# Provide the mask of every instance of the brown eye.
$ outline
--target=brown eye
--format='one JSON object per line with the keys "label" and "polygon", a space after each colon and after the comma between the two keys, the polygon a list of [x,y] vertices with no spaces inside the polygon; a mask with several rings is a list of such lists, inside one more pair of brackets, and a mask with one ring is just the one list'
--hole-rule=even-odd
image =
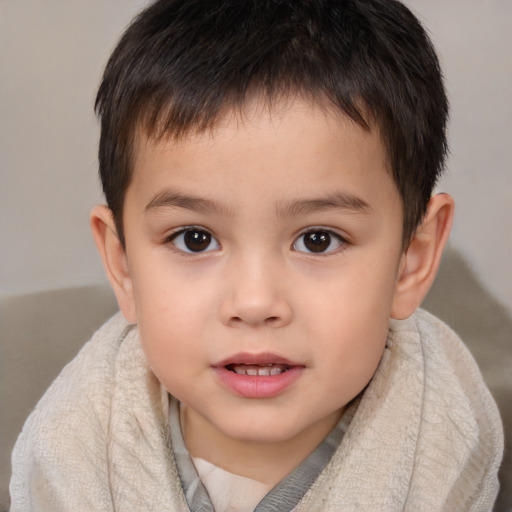
{"label": "brown eye", "polygon": [[302,234],[293,245],[294,249],[300,252],[319,253],[324,253],[333,251],[340,247],[343,243],[343,241],[339,235],[325,230],[314,230]]}
{"label": "brown eye", "polygon": [[171,241],[176,248],[184,252],[193,253],[204,252],[214,250],[219,248],[219,245],[216,239],[207,231],[196,228],[188,228],[177,233],[172,237]]}
{"label": "brown eye", "polygon": [[331,238],[329,233],[320,231],[318,232],[307,233],[304,237],[304,244],[306,248],[312,252],[323,252],[328,249],[331,242]]}

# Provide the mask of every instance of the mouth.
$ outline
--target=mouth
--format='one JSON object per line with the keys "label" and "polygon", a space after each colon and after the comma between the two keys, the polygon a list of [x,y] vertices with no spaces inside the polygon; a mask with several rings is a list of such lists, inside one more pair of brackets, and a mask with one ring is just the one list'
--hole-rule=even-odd
{"label": "mouth", "polygon": [[215,365],[214,369],[218,379],[227,389],[239,396],[247,398],[257,399],[270,398],[279,395],[292,386],[304,374],[305,366],[280,359],[276,359],[275,362],[263,361],[255,362],[253,358],[242,358],[242,363],[240,358],[233,358],[231,361],[227,361],[219,365]]}
{"label": "mouth", "polygon": [[232,363],[224,366],[227,370],[235,373],[239,375],[254,376],[274,376],[279,375],[288,371],[292,368],[292,365],[277,363],[255,364],[248,364]]}
{"label": "mouth", "polygon": [[305,373],[306,366],[298,362],[292,361],[276,354],[268,353],[253,354],[249,353],[239,353],[215,364],[213,368],[218,379],[227,389],[239,396],[246,398],[256,399],[271,398],[281,394],[293,386],[296,381]]}
{"label": "mouth", "polygon": [[242,353],[236,354],[215,364],[215,368],[227,370],[241,376],[276,376],[287,372],[296,367],[305,367],[301,363],[295,362],[276,354],[267,352],[258,354]]}

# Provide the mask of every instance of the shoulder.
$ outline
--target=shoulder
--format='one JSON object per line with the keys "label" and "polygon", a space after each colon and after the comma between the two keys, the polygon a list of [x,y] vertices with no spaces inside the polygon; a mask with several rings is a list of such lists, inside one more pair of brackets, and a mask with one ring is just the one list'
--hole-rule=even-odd
{"label": "shoulder", "polygon": [[329,464],[303,499],[297,511],[373,510],[377,511],[398,510],[410,511],[443,510],[490,511],[498,489],[497,473],[502,455],[503,443],[502,427],[495,403],[485,385],[475,362],[457,335],[443,323],[426,312],[419,311],[406,320],[392,321],[387,345],[374,377],[364,392],[344,438]]}
{"label": "shoulder", "polygon": [[424,373],[425,381],[425,391],[435,393],[439,399],[445,398],[451,406],[467,402],[471,403],[472,410],[476,407],[483,417],[493,420],[499,419],[494,401],[484,382],[481,372],[475,360],[463,342],[455,332],[441,320],[426,311],[419,309],[415,314],[403,321],[392,321],[390,333],[391,350],[398,351],[405,351],[408,357],[420,358]]}
{"label": "shoulder", "polygon": [[[483,380],[481,373],[473,357],[456,333],[440,320],[426,311],[419,310],[406,321],[393,322],[390,337],[394,350],[403,350],[413,359],[415,366],[419,360],[423,376],[421,404],[420,430],[416,450],[416,470],[411,479],[418,489],[433,481],[444,480],[448,494],[446,500],[465,510],[479,510],[490,509],[498,488],[497,475],[503,452],[503,431],[500,416],[495,402]],[[411,492],[410,500],[414,500],[414,492]],[[481,500],[481,505],[470,508]]]}
{"label": "shoulder", "polygon": [[[34,504],[26,500],[35,500],[40,504],[50,502],[50,508],[60,502],[55,496],[62,492],[54,487],[59,480],[69,489],[69,494],[83,492],[88,485],[94,486],[91,475],[98,481],[107,482],[107,457],[105,443],[110,415],[110,397],[114,381],[115,369],[120,348],[133,334],[134,329],[118,313],[99,329],[70,363],[66,366],[41,399],[27,420],[18,439],[12,455],[13,472],[10,487],[14,510],[32,509]],[[85,500],[91,506],[100,506],[100,502],[94,503]]]}
{"label": "shoulder", "polygon": [[[90,418],[91,407],[99,417],[104,416],[108,409],[108,404],[105,400],[109,395],[120,348],[135,328],[126,322],[121,314],[116,314],[100,328],[82,348],[74,359],[64,368],[39,402],[28,421],[26,426],[36,419],[40,421],[62,421],[66,423],[70,422],[74,416],[86,415]],[[70,418],[69,413],[74,413]]]}
{"label": "shoulder", "polygon": [[426,413],[436,415],[436,411],[443,416],[445,422],[453,423],[459,432],[467,425],[470,433],[479,430],[494,439],[502,437],[501,420],[495,403],[484,381],[477,363],[463,342],[453,330],[438,318],[421,309],[408,319],[401,321],[393,321],[391,326],[390,341],[392,351],[405,351],[405,358],[413,358],[416,364],[420,364],[423,375],[423,389]]}

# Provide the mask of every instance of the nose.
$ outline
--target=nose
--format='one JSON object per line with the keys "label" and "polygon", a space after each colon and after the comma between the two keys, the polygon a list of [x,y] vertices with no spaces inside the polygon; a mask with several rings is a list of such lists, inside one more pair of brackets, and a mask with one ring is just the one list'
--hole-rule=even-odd
{"label": "nose", "polygon": [[283,273],[270,262],[257,257],[252,257],[239,262],[235,265],[231,266],[227,273],[222,301],[220,308],[220,315],[223,323],[228,326],[237,327],[249,326],[254,327],[268,326],[276,328],[288,325],[292,321],[293,313],[289,298],[289,293]]}

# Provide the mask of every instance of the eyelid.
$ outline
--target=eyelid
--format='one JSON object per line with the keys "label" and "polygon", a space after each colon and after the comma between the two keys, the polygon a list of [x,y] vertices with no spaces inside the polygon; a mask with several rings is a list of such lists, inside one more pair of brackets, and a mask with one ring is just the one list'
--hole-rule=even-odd
{"label": "eyelid", "polygon": [[[321,226],[310,226],[300,231],[295,238],[292,245],[292,249],[299,253],[304,254],[318,256],[328,256],[336,254],[345,249],[350,243],[346,236],[342,235],[338,230],[329,227]],[[327,233],[332,237],[339,241],[339,246],[331,250],[320,252],[297,250],[295,246],[301,237],[309,233],[314,233],[317,232],[323,232]]]}
{"label": "eyelid", "polygon": [[[220,248],[220,243],[215,235],[207,228],[203,226],[193,225],[187,226],[181,226],[175,229],[170,233],[165,236],[163,243],[171,246],[171,249],[178,253],[182,255],[188,256],[192,255],[196,256],[207,253],[211,252]],[[183,235],[190,231],[199,231],[207,233],[211,236],[211,240],[216,242],[217,247],[210,249],[202,251],[195,251],[183,249],[177,246],[174,241],[178,236]]]}

